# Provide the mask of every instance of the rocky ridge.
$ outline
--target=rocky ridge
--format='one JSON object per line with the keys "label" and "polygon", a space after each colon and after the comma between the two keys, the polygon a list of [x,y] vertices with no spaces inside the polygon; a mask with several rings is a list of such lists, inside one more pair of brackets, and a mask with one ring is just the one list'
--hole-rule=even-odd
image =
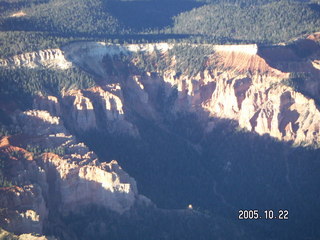
{"label": "rocky ridge", "polygon": [[[312,80],[308,83],[313,84],[314,96],[319,90],[318,77],[320,72],[309,64],[310,60],[314,64],[319,58],[319,47],[315,42],[312,46],[312,59],[304,57],[299,57],[291,47],[272,46],[261,50],[257,45],[240,45],[212,46],[212,54],[208,57],[218,59],[213,68],[207,69],[193,77],[183,74],[179,74],[175,71],[174,66],[168,66],[163,74],[157,73],[142,72],[128,75],[125,82],[120,76],[114,77],[100,71],[95,72],[109,82],[120,84],[121,88],[129,89],[121,95],[130,94],[131,101],[135,101],[139,107],[133,106],[128,102],[123,102],[123,105],[127,105],[144,115],[156,116],[152,100],[160,86],[164,86],[166,92],[165,97],[170,97],[175,86],[178,91],[178,96],[173,104],[173,112],[179,112],[188,111],[197,112],[208,126],[207,131],[215,124],[213,118],[231,119],[238,122],[241,128],[261,134],[267,134],[279,140],[292,142],[296,145],[310,145],[317,146],[320,140],[319,129],[320,117],[318,107],[313,99],[304,95],[293,88],[284,84],[284,80],[289,78],[295,66],[299,66],[299,72],[312,72]],[[76,64],[81,67],[85,65],[88,71],[92,72],[96,69],[103,69],[102,54],[114,54],[127,51],[128,52],[141,51],[148,55],[157,50],[165,56],[172,47],[170,44],[138,45],[137,44],[124,46],[110,45],[98,43],[73,43],[64,48],[67,58],[72,60],[76,58]],[[271,58],[275,48],[280,49],[288,56],[285,60],[291,59],[287,65],[294,65],[285,71],[282,66],[284,62],[276,62]],[[97,51],[99,55],[88,69],[87,54],[92,60]],[[304,43],[302,39],[297,48],[307,47],[310,42]],[[94,46],[95,52],[89,49]]]}
{"label": "rocky ridge", "polygon": [[[216,125],[217,119],[226,119],[236,121],[241,128],[262,135],[266,134],[282,141],[287,141],[299,145],[318,147],[320,142],[320,113],[315,100],[283,82],[290,77],[291,70],[298,66],[300,71],[311,72],[310,82],[312,86],[311,96],[316,96],[319,92],[318,74],[319,48],[312,48],[312,55],[300,57],[288,47],[276,46],[261,49],[256,45],[209,46],[213,51],[208,55],[207,68],[193,76],[177,72],[174,65],[169,66],[162,72],[151,72],[137,69],[134,61],[129,65],[127,74],[111,75],[106,70],[106,64],[103,60],[106,55],[114,57],[120,54],[129,55],[133,52],[142,52],[147,56],[158,50],[165,58],[173,45],[164,43],[140,45],[136,44],[123,46],[89,42],[80,42],[67,45],[61,50],[47,50],[36,53],[21,55],[0,61],[1,67],[44,67],[60,69],[78,66],[95,75],[98,79],[97,86],[89,89],[73,90],[62,93],[61,97],[40,95],[34,99],[34,110],[14,114],[14,119],[22,130],[22,134],[1,139],[0,151],[9,162],[9,175],[21,187],[12,187],[1,189],[0,208],[9,209],[3,215],[1,225],[6,229],[20,234],[32,231],[41,234],[50,215],[50,211],[57,211],[62,214],[79,211],[83,206],[95,204],[121,214],[133,207],[136,202],[151,203],[146,198],[138,194],[135,180],[122,170],[115,160],[108,163],[100,163],[96,155],[83,144],[78,142],[68,131],[82,134],[92,130],[105,131],[114,134],[127,134],[139,138],[139,131],[131,117],[133,113],[158,122],[167,115],[174,116],[179,113],[191,112],[196,114],[205,127],[204,132],[210,132]],[[282,61],[273,60],[274,47],[289,55]],[[159,110],[159,99],[167,104],[166,111]],[[114,62],[112,67],[123,69],[123,65]],[[282,63],[291,59],[286,66]]]}
{"label": "rocky ridge", "polygon": [[41,234],[46,223],[50,212],[64,214],[81,211],[82,207],[97,205],[121,214],[129,209],[137,202],[149,203],[146,198],[138,194],[135,181],[125,172],[121,168],[115,160],[108,163],[100,163],[96,155],[92,152],[82,143],[78,143],[74,137],[70,135],[63,125],[60,118],[42,110],[29,110],[16,116],[17,122],[21,127],[23,134],[1,139],[1,153],[6,161],[9,170],[6,174],[17,186],[9,187],[1,189],[0,200],[0,208],[7,210],[2,213],[1,226],[5,229],[18,234],[29,233],[36,233]]}
{"label": "rocky ridge", "polygon": [[[134,136],[139,136],[138,130],[125,112],[130,109],[154,120],[159,117],[154,105],[156,94],[160,87],[165,87],[165,97],[172,97],[175,86],[178,91],[178,96],[172,104],[172,112],[182,112],[187,111],[196,112],[208,126],[208,132],[214,124],[213,118],[220,118],[236,120],[241,128],[261,134],[267,134],[279,140],[292,142],[296,145],[318,145],[320,139],[319,130],[320,116],[318,108],[314,100],[309,96],[318,96],[320,88],[318,81],[320,71],[316,68],[319,60],[319,46],[311,36],[305,40],[303,39],[295,45],[298,51],[294,51],[294,47],[281,46],[261,47],[254,45],[205,45],[213,49],[209,59],[215,58],[219,61],[206,63],[212,66],[194,76],[190,76],[176,72],[174,66],[168,66],[163,73],[138,72],[129,70],[128,76],[111,76],[106,70],[107,66],[103,60],[104,56],[129,55],[134,52],[140,52],[149,55],[156,51],[160,52],[164,56],[173,48],[173,44],[143,44],[115,45],[99,42],[81,42],[68,44],[61,50],[47,50],[29,54],[41,58],[33,57],[28,60],[29,67],[50,65],[52,58],[56,63],[55,67],[64,66],[66,61],[96,75],[100,80],[99,86],[84,90],[74,90],[64,93],[63,99],[53,99],[53,95],[45,99],[38,98],[34,105],[36,109],[48,110],[52,114],[62,117],[77,131],[86,131],[92,129],[106,129],[110,132],[128,133]],[[312,74],[312,78],[305,87],[306,91],[310,93],[308,97],[291,87],[284,84],[284,80],[290,78],[290,73],[295,69],[300,72],[307,72]],[[22,55],[6,60],[2,60],[2,66],[9,66],[8,61],[17,67],[21,65],[26,57]],[[296,52],[307,49],[313,53],[308,57],[301,57]],[[278,52],[282,52],[281,57],[274,57]],[[48,53],[57,52],[57,58]]]}
{"label": "rocky ridge", "polygon": [[72,63],[66,59],[62,50],[58,49],[47,49],[45,50],[41,50],[37,52],[31,52],[25,53],[18,55],[5,59],[0,59],[0,67],[6,67],[10,68],[23,67],[31,68],[42,67],[56,69],[60,69],[64,70],[69,68],[72,67]]}
{"label": "rocky ridge", "polygon": [[110,133],[127,134],[134,136],[138,136],[139,134],[137,129],[131,122],[126,119],[123,103],[123,98],[120,85],[115,84],[111,84],[103,87],[97,86],[89,89],[81,90],[71,90],[64,93],[61,100],[54,96],[39,96],[34,99],[33,109],[45,110],[54,116],[62,117],[69,128],[78,133],[83,133],[92,130],[102,130]]}

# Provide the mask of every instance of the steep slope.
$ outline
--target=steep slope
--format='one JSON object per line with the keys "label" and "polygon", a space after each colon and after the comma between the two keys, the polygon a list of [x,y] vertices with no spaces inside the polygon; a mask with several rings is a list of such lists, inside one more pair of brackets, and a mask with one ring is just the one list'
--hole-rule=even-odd
{"label": "steep slope", "polygon": [[[157,117],[156,101],[155,97],[160,89],[164,88],[164,99],[172,98],[172,113],[188,111],[200,113],[209,132],[213,123],[211,118],[224,118],[238,121],[241,128],[256,132],[261,135],[267,134],[280,140],[290,141],[297,145],[318,145],[320,140],[319,133],[320,114],[315,101],[310,96],[316,97],[319,91],[319,85],[317,80],[319,73],[316,63],[319,58],[319,46],[315,44],[311,47],[312,54],[312,61],[304,57],[300,57],[289,47],[278,46],[261,49],[254,45],[205,46],[210,49],[206,62],[200,63],[207,65],[201,71],[192,76],[185,72],[177,72],[177,61],[189,61],[188,59],[182,60],[176,60],[157,73],[151,73],[146,69],[139,69],[140,58],[135,57],[134,53],[142,53],[144,57],[157,67],[162,63],[152,60],[152,55],[159,54],[161,59],[169,57],[175,46],[167,44],[131,45],[124,46],[110,45],[102,43],[82,42],[66,45],[62,51],[56,50],[60,54],[51,54],[52,49],[38,53],[30,53],[1,60],[3,67],[17,67],[21,66],[32,67],[48,66],[54,68],[65,68],[75,64],[98,76],[101,86],[81,91],[74,91],[66,92],[62,99],[53,101],[60,101],[66,110],[61,106],[54,107],[63,109],[53,113],[66,119],[66,123],[75,130],[85,130],[97,128],[128,132],[137,136],[137,131],[126,117],[126,111],[132,111],[148,115],[153,119]],[[287,85],[285,79],[289,79],[289,73],[308,73],[311,77],[301,93],[307,93],[306,97],[295,89]],[[43,102],[35,103],[35,107],[46,110],[52,109],[50,102],[48,106]],[[276,56],[281,52],[288,58],[281,60]],[[129,106],[127,101],[136,101],[140,104]],[[76,108],[72,112],[68,109],[71,104]],[[106,61],[105,56],[111,56],[112,61]],[[178,91],[175,97],[175,87]]]}
{"label": "steep slope", "polygon": [[121,168],[115,160],[108,163],[100,163],[94,153],[89,151],[83,143],[78,143],[74,137],[68,133],[58,117],[51,116],[47,111],[30,110],[16,116],[18,123],[21,127],[22,134],[11,137],[2,138],[0,151],[2,160],[6,166],[5,176],[18,186],[1,188],[0,207],[6,211],[2,212],[1,225],[5,229],[19,234],[28,233],[37,233],[42,234],[44,227],[48,228],[47,223],[56,221],[60,214],[64,214],[80,212],[82,208],[94,204],[118,213],[122,213],[129,210],[137,202],[150,203],[145,197],[138,195],[135,181],[126,173]]}
{"label": "steep slope", "polygon": [[[312,44],[261,47],[257,45],[239,45],[141,44],[116,45],[100,42],[74,42],[64,46],[57,55],[50,57],[42,53],[50,50],[18,56],[1,60],[3,69],[19,70],[21,65],[28,69],[46,68],[55,70],[68,63],[69,70],[78,67],[93,75],[96,87],[63,90],[60,94],[53,96],[43,92],[33,99],[32,110],[21,112],[1,107],[5,113],[10,112],[14,124],[21,127],[21,133],[1,140],[1,152],[10,164],[8,178],[18,182],[23,187],[3,189],[4,208],[10,209],[2,226],[15,232],[31,229],[38,232],[53,233],[73,239],[85,239],[91,236],[104,238],[111,232],[114,239],[119,238],[118,231],[126,237],[139,239],[140,233],[129,229],[135,226],[148,226],[141,234],[147,235],[159,221],[162,227],[157,234],[173,238],[181,230],[187,240],[196,237],[191,234],[201,233],[202,239],[217,237],[225,239],[249,238],[244,232],[257,231],[250,237],[286,239],[305,233],[312,239],[317,239],[319,232],[315,229],[318,216],[313,213],[319,200],[316,187],[320,180],[317,173],[319,166],[319,150],[309,150],[303,147],[319,147],[320,112],[317,105],[319,48],[316,35],[308,37]],[[271,223],[267,225],[256,223],[233,225],[235,213],[241,209],[248,209],[256,206],[262,212],[267,209],[288,209],[295,214],[299,211],[299,220],[283,224]],[[135,181],[124,172],[115,161],[107,162],[115,158],[138,181],[143,193],[164,208],[185,208],[190,203],[200,207],[199,211],[163,211],[153,207],[150,202],[137,193]],[[291,76],[294,71],[310,74],[300,90],[288,85],[288,80],[297,81]],[[164,222],[178,220],[185,223],[194,218],[195,233],[188,224],[169,230]],[[22,201],[18,196],[25,196],[27,202],[21,210],[8,200]],[[76,139],[81,139],[99,155],[99,162],[96,155]],[[225,230],[231,225],[230,237],[218,230]],[[299,54],[306,46],[310,53],[303,55]],[[118,230],[128,222],[128,231]],[[148,211],[145,221],[139,221]],[[226,222],[218,216],[226,217],[230,222]],[[276,57],[279,51],[283,59]],[[59,231],[52,230],[57,224]],[[114,223],[111,228],[104,225]]]}
{"label": "steep slope", "polygon": [[[164,98],[174,97],[174,87],[178,90],[176,99],[172,99],[172,112],[181,112],[186,111],[197,112],[206,115],[203,119],[209,129],[211,118],[225,118],[238,121],[240,126],[250,131],[255,131],[261,135],[267,134],[280,140],[291,141],[295,144],[315,145],[319,144],[319,124],[320,118],[319,111],[314,101],[286,85],[284,80],[289,78],[289,73],[294,71],[301,72],[311,72],[313,76],[313,83],[318,85],[317,80],[319,70],[311,65],[307,59],[297,57],[291,69],[276,68],[281,64],[262,57],[258,54],[265,55],[268,51],[272,55],[273,49],[287,49],[287,47],[272,47],[260,50],[257,45],[211,46],[211,52],[208,56],[207,65],[202,71],[193,76],[177,72],[175,63],[156,74],[134,68],[141,61],[133,56],[134,62],[126,75],[122,70],[128,63],[123,66],[117,60],[105,63],[102,57],[106,54],[112,56],[129,55],[133,52],[142,52],[148,61],[152,62],[151,55],[158,51],[162,58],[166,58],[175,46],[166,44],[151,45],[129,45],[125,47],[91,43],[75,43],[64,47],[67,58],[88,71],[93,72],[103,79],[102,84],[115,83],[120,84],[124,96],[129,98],[128,94],[130,90],[130,99],[139,102],[139,108],[134,110],[154,117],[157,110],[154,105],[155,97],[159,88],[164,87]],[[109,75],[108,66],[119,70],[120,75]],[[313,58],[319,58],[319,46],[313,52]],[[318,88],[313,87],[315,97]]]}
{"label": "steep slope", "polygon": [[9,67],[13,68],[20,67],[26,67],[30,68],[41,67],[59,69],[67,69],[71,67],[72,63],[66,60],[63,53],[60,49],[50,49],[46,50],[42,50],[44,51],[26,53],[8,58],[10,59],[1,60],[0,65],[2,67]]}

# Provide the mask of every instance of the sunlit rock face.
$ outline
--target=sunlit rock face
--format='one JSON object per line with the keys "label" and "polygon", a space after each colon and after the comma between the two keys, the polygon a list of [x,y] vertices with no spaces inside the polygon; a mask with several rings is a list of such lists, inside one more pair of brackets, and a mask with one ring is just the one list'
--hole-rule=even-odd
{"label": "sunlit rock face", "polygon": [[127,210],[129,210],[134,203],[138,195],[134,179],[130,178],[121,168],[116,161],[101,164],[96,161],[88,162],[88,160],[82,160],[80,155],[71,157],[80,159],[80,164],[75,161],[67,161],[54,154],[45,154],[43,157],[44,167],[48,173],[52,173],[49,182],[49,186],[52,186],[56,190],[56,194],[61,197],[59,207],[62,212],[80,211],[81,207],[93,204],[122,213]]}
{"label": "sunlit rock face", "polygon": [[[283,141],[289,141],[296,145],[309,145],[318,146],[320,138],[319,133],[320,118],[319,111],[314,100],[298,92],[291,87],[284,84],[282,80],[289,79],[289,71],[298,67],[300,71],[311,72],[313,77],[320,75],[316,64],[319,58],[319,47],[313,47],[312,64],[308,64],[308,59],[300,58],[288,47],[279,46],[260,49],[257,45],[228,45],[222,46],[212,45],[212,55],[209,55],[206,69],[194,76],[176,72],[174,66],[168,66],[164,72],[160,73],[153,72],[128,73],[128,76],[120,77],[109,76],[106,72],[95,72],[107,79],[106,82],[115,82],[128,91],[121,94],[127,96],[126,101],[122,102],[124,106],[135,111],[148,118],[155,119],[160,118],[154,103],[160,88],[164,89],[163,99],[175,98],[169,103],[172,105],[170,114],[181,112],[196,112],[203,121],[208,123],[208,132],[214,124],[214,118],[235,120],[241,128],[255,132],[261,135],[266,134]],[[66,54],[72,59],[76,59],[78,66],[87,66],[87,54],[92,60],[97,53],[96,59],[90,70],[103,68],[103,55],[113,55],[141,51],[148,55],[157,50],[165,57],[173,45],[167,44],[158,45],[154,44],[130,45],[122,46],[94,43],[89,44],[74,43],[65,48]],[[319,91],[319,84],[315,81],[309,81],[312,86],[312,92],[309,85],[304,88],[315,96]],[[275,61],[272,56],[279,51],[287,55],[285,59]],[[90,51],[91,44],[95,46],[94,51]],[[176,98],[173,94],[177,90]],[[282,67],[287,66],[287,71]],[[211,62],[212,58],[217,60]],[[287,60],[287,64],[282,63]]]}
{"label": "sunlit rock face", "polygon": [[242,78],[236,77],[228,82],[221,80],[217,80],[217,87],[211,98],[205,106],[212,116],[237,120],[240,126],[250,131],[254,131],[262,135],[267,134],[280,140],[288,141],[292,141],[296,144],[306,143],[311,145],[319,143],[319,127],[320,119],[319,111],[316,107],[314,100],[309,99],[287,87],[280,84],[272,86],[272,78],[257,75],[251,78],[246,77]]}
{"label": "sunlit rock face", "polygon": [[[40,51],[1,60],[1,65],[5,67],[15,67],[24,66],[31,67],[44,66],[48,67],[77,66],[98,76],[100,80],[99,86],[83,90],[72,90],[64,93],[60,100],[53,96],[36,98],[34,105],[36,109],[49,111],[52,115],[62,117],[71,129],[78,132],[103,129],[111,133],[128,134],[132,136],[139,136],[139,132],[127,112],[134,112],[148,119],[157,120],[163,117],[156,106],[159,101],[159,91],[165,91],[160,98],[165,99],[163,102],[170,105],[170,114],[181,112],[195,112],[203,122],[208,125],[207,132],[214,126],[214,118],[219,118],[235,120],[241,128],[255,132],[261,135],[266,134],[283,141],[288,141],[298,145],[319,145],[319,111],[312,97],[317,98],[320,91],[320,84],[317,80],[320,76],[319,70],[320,52],[316,34],[305,39],[299,40],[294,47],[281,46],[261,47],[257,45],[202,45],[212,49],[212,53],[207,56],[206,68],[197,74],[192,76],[185,73],[176,73],[174,62],[162,72],[150,72],[134,70],[135,59],[130,65],[119,62],[118,56],[128,56],[133,53],[142,53],[147,56],[159,52],[164,58],[175,45],[166,43],[145,44],[114,45],[101,42],[75,42],[64,46],[62,50],[57,49]],[[289,72],[307,72],[312,77],[302,86],[307,96],[283,84],[283,80],[289,78]],[[299,57],[299,51],[307,49],[308,56]],[[118,68],[118,76],[111,75],[109,70]]]}
{"label": "sunlit rock face", "polygon": [[[0,61],[0,67],[16,68],[17,67],[65,69],[71,67],[79,67],[97,76],[97,86],[87,89],[77,89],[61,92],[60,96],[48,96],[40,95],[34,98],[33,110],[13,114],[14,122],[21,127],[23,134],[0,139],[0,153],[8,157],[10,178],[20,187],[11,187],[0,189],[0,209],[7,209],[1,213],[0,224],[6,229],[19,234],[33,232],[41,234],[52,210],[62,215],[70,213],[78,213],[87,206],[96,205],[121,214],[131,209],[139,202],[151,204],[149,200],[138,194],[136,183],[119,165],[115,160],[105,163],[83,143],[80,143],[72,133],[82,137],[90,131],[126,136],[140,137],[136,123],[141,119],[151,120],[165,130],[165,123],[182,113],[193,113],[199,118],[203,132],[209,133],[220,119],[226,119],[234,121],[242,128],[260,135],[266,134],[276,139],[298,145],[319,147],[320,139],[320,115],[315,96],[319,95],[319,81],[315,81],[319,75],[319,49],[315,48],[310,56],[301,58],[293,51],[280,46],[261,49],[256,45],[229,45],[225,46],[205,45],[213,50],[208,56],[204,68],[196,74],[190,76],[185,72],[177,72],[174,61],[162,71],[149,71],[138,69],[134,60],[125,64],[118,61],[104,61],[106,55],[111,59],[121,54],[128,55],[142,51],[147,56],[157,51],[165,58],[174,45],[165,43],[157,44],[110,45],[105,43],[81,42],[67,45],[61,50],[47,50],[19,55]],[[283,83],[294,69],[310,73],[312,77],[301,92]],[[119,68],[126,71],[112,75],[109,70]],[[33,148],[40,148],[44,153],[31,154]],[[279,59],[273,56],[279,52],[286,57]]]}
{"label": "sunlit rock face", "polygon": [[[41,234],[50,211],[54,211],[58,214],[64,214],[81,212],[83,207],[94,205],[100,206],[120,214],[131,209],[137,202],[149,204],[150,200],[138,194],[136,183],[114,160],[109,163],[101,163],[95,154],[88,149],[83,143],[79,143],[66,129],[63,125],[63,121],[57,116],[52,116],[49,112],[41,110],[30,110],[16,115],[17,122],[21,127],[23,134],[1,139],[0,152],[5,157],[8,168],[7,174],[14,183],[22,187],[11,187],[0,189],[0,209],[8,209],[1,213],[1,226],[5,229],[18,234],[35,232]],[[36,154],[32,154],[33,149],[38,149]],[[38,151],[43,148],[44,154]]]}
{"label": "sunlit rock face", "polygon": [[126,119],[123,101],[124,103],[121,87],[116,84],[111,84],[103,87],[95,87],[84,90],[72,90],[65,92],[60,99],[54,96],[39,96],[35,98],[33,105],[34,109],[45,110],[54,116],[58,116],[64,119],[69,128],[78,133],[83,133],[92,130],[101,130],[116,134],[127,134],[136,137],[140,135],[136,127],[131,122]]}
{"label": "sunlit rock face", "polygon": [[40,95],[35,97],[33,105],[33,108],[39,110],[46,110],[54,116],[61,116],[61,109],[58,98],[54,96],[40,96]]}
{"label": "sunlit rock face", "polygon": [[41,133],[41,143],[45,145],[44,147],[56,149],[62,148],[65,150],[61,156],[54,154],[43,154],[40,159],[39,163],[46,173],[53,173],[50,177],[47,175],[49,187],[54,188],[61,201],[61,210],[71,211],[78,208],[82,205],[97,204],[118,212],[122,212],[129,209],[134,203],[138,195],[135,181],[126,174],[121,168],[115,160],[109,163],[100,163],[96,155],[92,152],[82,143],[77,143],[76,139],[71,135],[67,131],[61,123],[60,118],[51,116],[48,112],[42,111],[29,111],[20,115],[23,120],[23,128],[29,135],[36,122],[37,128],[36,134]]}
{"label": "sunlit rock face", "polygon": [[68,111],[65,113],[69,116],[66,118],[68,118],[74,127],[75,129],[84,131],[97,128],[96,120],[96,116],[95,116],[93,104],[89,98],[84,96],[82,92],[79,90],[71,90],[66,96],[65,94],[65,99],[66,103],[68,106]]}
{"label": "sunlit rock face", "polygon": [[67,69],[71,67],[72,63],[66,59],[62,50],[58,49],[45,49],[47,50],[43,50],[36,52],[32,52],[20,54],[7,59],[0,59],[0,67],[7,67],[11,68],[22,67],[34,68],[39,67],[43,67],[55,69]]}

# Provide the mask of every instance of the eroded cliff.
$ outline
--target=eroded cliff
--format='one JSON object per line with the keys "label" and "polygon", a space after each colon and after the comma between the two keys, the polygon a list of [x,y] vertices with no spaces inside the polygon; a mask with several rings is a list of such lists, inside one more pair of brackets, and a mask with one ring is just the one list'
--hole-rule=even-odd
{"label": "eroded cliff", "polygon": [[[318,105],[320,52],[318,43],[315,37],[309,37],[306,42],[291,46],[278,46],[260,47],[256,45],[230,45],[222,46],[177,44],[186,48],[204,48],[205,54],[202,59],[197,56],[178,56],[173,43],[114,45],[105,43],[85,42],[72,43],[65,46],[61,50],[57,49],[24,54],[0,61],[0,67],[11,68],[25,67],[33,68],[44,67],[56,69],[66,69],[72,67],[79,67],[95,76],[96,86],[86,89],[63,90],[59,96],[52,96],[41,92],[34,98],[33,110],[11,112],[11,118],[21,129],[22,133],[1,139],[0,151],[9,171],[5,175],[18,186],[0,189],[0,208],[6,209],[0,223],[4,228],[19,234],[33,232],[41,234],[55,211],[62,215],[80,212],[82,208],[93,204],[121,214],[131,209],[137,202],[150,203],[146,198],[138,194],[135,180],[123,171],[116,160],[106,163],[97,157],[84,143],[80,143],[75,136],[84,136],[92,131],[117,136],[141,138],[139,130],[144,123],[138,121],[142,119],[154,122],[165,132],[171,130],[165,125],[182,114],[191,113],[197,116],[200,132],[204,135],[212,133],[215,128],[219,128],[221,119],[231,120],[247,131],[261,135],[268,135],[276,139],[295,145],[319,147],[320,139],[320,114]],[[299,89],[287,84],[293,73],[309,73],[307,79]],[[178,136],[179,140],[200,154],[201,148],[197,142],[191,141],[184,136]],[[228,205],[223,195],[219,193],[215,179],[213,194],[220,199],[223,205]],[[232,172],[232,162],[222,162],[224,173]],[[285,165],[286,180],[290,186],[289,167]],[[310,50],[307,55],[298,55],[305,48]]]}
{"label": "eroded cliff", "polygon": [[[35,100],[34,107],[38,109],[48,110],[51,114],[64,118],[66,123],[75,131],[86,131],[94,129],[105,129],[110,132],[129,133],[134,136],[139,136],[138,131],[127,112],[133,111],[145,116],[154,120],[160,117],[156,105],[158,91],[164,89],[163,99],[170,99],[171,114],[187,111],[196,112],[208,126],[207,131],[214,125],[213,118],[223,118],[237,121],[240,127],[257,133],[261,135],[267,134],[280,140],[292,142],[296,145],[319,145],[319,110],[313,98],[318,101],[317,97],[320,89],[318,81],[320,72],[316,65],[319,60],[319,47],[315,35],[298,41],[294,46],[283,46],[259,47],[255,45],[204,45],[209,51],[206,55],[206,61],[201,71],[189,76],[187,72],[178,72],[177,67],[178,63],[176,57],[169,52],[174,48],[174,44],[152,44],[112,45],[104,43],[84,42],[67,44],[62,51],[58,49],[40,51],[39,53],[29,53],[2,60],[2,67],[17,67],[22,66],[34,68],[40,66],[61,68],[61,66],[70,67],[74,64],[97,76],[99,86],[90,89],[80,90],[73,90],[64,93],[60,100],[53,96],[45,97],[39,97]],[[289,86],[286,81],[293,74],[301,74],[308,75],[307,81],[301,80],[299,89]],[[141,54],[145,61],[150,61],[154,68],[154,72],[150,72],[146,69],[137,68],[142,60],[136,57],[136,53]],[[153,59],[154,54],[163,59],[171,58],[160,72],[158,68],[159,63]],[[176,99],[174,99],[176,89],[178,90]],[[307,57],[300,53],[307,52]],[[198,47],[194,45],[189,47]]]}
{"label": "eroded cliff", "polygon": [[45,50],[42,50],[38,52],[34,52],[24,53],[19,55],[13,56],[7,59],[0,59],[0,67],[7,67],[11,68],[22,67],[32,68],[41,67],[57,69],[67,69],[71,67],[72,67],[72,63],[69,61],[67,61],[62,50],[58,49],[49,49]]}
{"label": "eroded cliff", "polygon": [[[164,44],[131,45],[121,46],[98,43],[75,43],[63,47],[68,59],[74,60],[77,65],[97,74],[103,78],[102,84],[118,83],[120,88],[122,105],[152,119],[158,118],[156,103],[160,99],[155,99],[160,89],[164,89],[163,99],[170,99],[172,107],[170,114],[187,111],[197,112],[202,119],[207,125],[207,132],[214,124],[214,118],[232,119],[238,122],[240,127],[257,133],[261,135],[267,134],[280,140],[292,142],[296,145],[309,145],[318,146],[320,138],[319,133],[320,115],[317,105],[311,97],[319,94],[319,71],[315,64],[319,58],[319,44],[313,41],[310,48],[310,38],[299,42],[292,46],[275,46],[260,48],[256,45],[232,45],[218,46],[204,45],[210,49],[203,70],[192,76],[177,70],[177,59],[160,71],[151,72],[136,68],[141,60],[135,57],[134,53],[139,52],[150,62],[154,61],[152,57],[155,53],[164,58],[172,57],[169,51],[175,47],[171,44]],[[108,72],[106,64],[113,68],[123,70],[123,66],[119,64],[119,60],[109,61],[104,61],[103,56],[129,55],[133,54],[132,61],[129,65],[127,74],[116,74]],[[310,76],[308,81],[303,83],[302,93],[293,87],[288,85],[285,80],[295,73],[308,73]],[[301,56],[297,54],[307,48],[310,52],[308,56]],[[283,53],[283,59],[275,57],[279,51]],[[175,89],[179,90],[175,99]],[[153,64],[159,66],[159,61]]]}
{"label": "eroded cliff", "polygon": [[31,110],[16,115],[16,121],[22,130],[22,134],[1,139],[1,158],[7,166],[7,170],[5,174],[16,186],[1,189],[0,200],[0,207],[5,210],[1,213],[1,226],[7,230],[20,234],[27,233],[37,233],[42,234],[44,226],[50,220],[48,215],[66,214],[79,212],[84,206],[97,205],[116,212],[120,214],[128,210],[137,202],[149,202],[142,196],[138,195],[136,184],[134,179],[124,172],[115,160],[108,163],[101,163],[95,154],[88,149],[83,143],[78,143],[74,136],[70,135],[63,125],[60,118],[42,110]]}

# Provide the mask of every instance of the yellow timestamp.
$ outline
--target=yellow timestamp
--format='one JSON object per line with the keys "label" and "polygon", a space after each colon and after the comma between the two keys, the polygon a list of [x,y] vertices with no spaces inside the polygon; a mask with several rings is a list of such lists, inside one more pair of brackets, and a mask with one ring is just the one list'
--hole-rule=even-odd
{"label": "yellow timestamp", "polygon": [[289,218],[289,211],[287,210],[283,210],[281,209],[277,211],[273,210],[268,210],[260,211],[256,209],[254,210],[239,210],[238,219],[241,220],[260,220],[258,219],[267,220],[288,220]]}

